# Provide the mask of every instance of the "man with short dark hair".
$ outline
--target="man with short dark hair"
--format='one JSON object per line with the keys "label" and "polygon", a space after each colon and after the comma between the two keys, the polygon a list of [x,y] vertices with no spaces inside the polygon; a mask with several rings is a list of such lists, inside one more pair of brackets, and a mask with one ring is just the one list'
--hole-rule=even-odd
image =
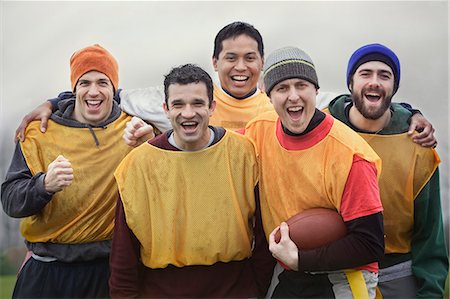
{"label": "man with short dark hair", "polygon": [[118,65],[114,57],[105,49],[99,45],[93,45],[74,52],[70,60],[71,81],[74,97],[60,102],[57,109],[51,116],[47,132],[43,134],[39,129],[39,122],[31,122],[27,129],[27,140],[17,143],[12,162],[1,188],[1,198],[4,210],[11,217],[22,218],[21,231],[28,249],[32,255],[20,270],[13,294],[13,298],[109,298],[108,280],[109,276],[109,255],[113,230],[115,207],[118,197],[118,190],[112,174],[119,163],[132,149],[121,141],[122,132],[131,117],[122,112],[113,98],[114,94],[118,87]]}
{"label": "man with short dark hair", "polygon": [[252,25],[242,22],[233,22],[220,30],[216,36],[214,43],[214,49],[212,61],[215,70],[218,74],[220,85],[216,85],[214,89],[214,97],[217,103],[217,110],[211,120],[212,124],[220,125],[233,130],[241,129],[245,127],[246,123],[256,116],[264,112],[272,110],[273,108],[266,94],[259,90],[257,86],[264,63],[264,47],[262,38],[259,32]]}
{"label": "man with short dark hair", "polygon": [[[116,215],[116,221],[111,256],[111,276],[110,280],[111,296],[115,298],[171,298],[175,297],[192,298],[247,298],[265,296],[273,265],[269,264],[267,275],[260,281],[261,268],[256,268],[254,257],[260,251],[267,252],[267,244],[259,246],[258,238],[264,240],[256,196],[258,175],[253,143],[243,136],[223,128],[209,125],[209,119],[217,105],[212,96],[212,80],[206,72],[197,66],[188,64],[171,70],[164,80],[165,100],[163,108],[173,128],[136,148],[120,164],[115,173],[120,193]],[[257,242],[253,249],[253,234]],[[266,284],[264,288],[258,291],[259,286]]]}
{"label": "man with short dark hair", "polygon": [[[212,58],[212,64],[219,77],[219,82],[214,87],[214,97],[217,107],[210,121],[212,125],[222,126],[228,129],[237,130],[244,128],[248,121],[264,112],[274,110],[266,94],[258,88],[258,83],[264,63],[264,44],[260,32],[252,25],[244,22],[236,21],[225,26],[216,34]],[[123,110],[131,115],[138,116],[128,124],[124,136],[125,141],[131,146],[135,146],[145,141],[145,135],[153,132],[153,130],[163,132],[171,128],[171,124],[164,116],[162,105],[164,98],[163,86],[122,90],[117,98]],[[432,146],[435,142],[432,125],[418,113],[411,118],[411,133],[417,128],[423,128],[423,132],[412,137],[423,146]],[[45,131],[46,121],[50,112],[50,103],[46,103],[25,116],[17,131],[18,135],[23,139],[23,131],[30,120],[37,118],[42,119],[41,128]],[[327,104],[331,100],[330,95],[323,100]],[[70,93],[62,93],[60,97],[72,96]],[[138,118],[142,118],[145,122]]]}
{"label": "man with short dark hair", "polygon": [[367,141],[382,159],[383,167],[379,182],[382,203],[384,208],[385,245],[385,254],[380,263],[379,288],[383,297],[390,298],[442,298],[448,270],[448,256],[442,219],[438,165],[440,160],[435,150],[418,146],[407,136],[409,112],[396,108],[391,102],[400,85],[400,63],[398,57],[392,50],[381,44],[368,44],[356,50],[349,59],[347,71],[347,82],[351,95],[342,95],[331,102],[328,109],[331,115],[345,123]]}
{"label": "man with short dark hair", "polygon": [[[214,41],[214,48],[212,58],[212,64],[219,77],[219,82],[214,87],[214,98],[217,103],[217,108],[210,121],[212,125],[222,126],[228,129],[238,130],[243,129],[250,120],[264,112],[274,110],[266,93],[258,88],[258,83],[264,64],[264,44],[260,32],[250,24],[238,21],[230,23],[221,29],[217,34]],[[163,101],[162,89],[155,87],[121,91],[121,107],[130,114],[140,116],[147,121],[160,127],[163,122],[158,116],[158,104]],[[423,132],[414,136],[415,140],[426,146],[431,146],[436,142],[433,135],[434,129],[420,113],[415,113],[411,120],[411,133],[417,127],[426,127]],[[140,136],[151,131],[151,127],[142,122],[135,121],[135,126],[128,125],[124,137],[127,144],[134,146],[139,143]],[[328,97],[321,100],[327,103],[332,99]]]}

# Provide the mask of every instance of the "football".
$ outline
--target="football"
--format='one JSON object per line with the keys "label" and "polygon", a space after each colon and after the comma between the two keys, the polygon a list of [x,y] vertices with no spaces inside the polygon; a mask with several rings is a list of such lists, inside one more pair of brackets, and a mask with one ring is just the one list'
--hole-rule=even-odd
{"label": "football", "polygon": [[[324,208],[313,208],[302,211],[291,217],[286,222],[289,228],[289,236],[299,249],[305,249],[303,250],[313,249],[324,246],[345,236],[347,232],[346,227],[340,215],[335,210]],[[278,244],[281,236],[279,229],[275,235],[275,240]]]}

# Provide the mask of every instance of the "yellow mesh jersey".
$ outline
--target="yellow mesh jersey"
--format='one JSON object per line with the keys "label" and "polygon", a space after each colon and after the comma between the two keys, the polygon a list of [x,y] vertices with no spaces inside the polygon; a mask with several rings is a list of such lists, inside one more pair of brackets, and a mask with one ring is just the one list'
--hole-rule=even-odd
{"label": "yellow mesh jersey", "polygon": [[383,163],[383,170],[381,173],[379,184],[380,188],[380,194],[384,210],[385,248],[385,253],[406,253],[411,251],[411,243],[414,221],[414,200],[429,180],[439,164],[440,160],[435,150],[422,147],[412,142],[410,137],[406,133],[391,135],[379,135],[359,133],[372,147],[382,159]]}
{"label": "yellow mesh jersey", "polygon": [[306,150],[287,150],[280,145],[276,135],[276,124],[278,117],[276,112],[267,113],[253,121],[246,128],[245,134],[255,141],[260,169],[260,199],[264,228],[267,236],[282,222],[301,211],[309,208],[322,207],[340,211],[341,200],[349,172],[353,162],[353,156],[357,155],[370,162],[374,162],[379,173],[381,169],[381,162],[379,158],[366,142],[345,125],[338,121],[334,120],[331,130],[325,138]]}
{"label": "yellow mesh jersey", "polygon": [[100,144],[97,148],[94,138],[88,128],[74,128],[61,125],[50,120],[45,135],[39,131],[39,122],[31,122],[27,129],[25,141],[20,145],[27,164],[33,175],[42,172],[47,172],[48,165],[60,155],[68,159],[72,165],[74,178],[72,184],[60,192],[55,193],[50,201],[39,213],[23,219],[21,225],[21,233],[28,242],[45,242],[73,244],[111,239],[112,235],[115,207],[118,197],[117,188],[112,174],[122,158],[132,149],[123,142],[122,137],[126,122],[132,119],[122,113],[120,117],[105,128],[92,128]]}
{"label": "yellow mesh jersey", "polygon": [[144,265],[150,268],[164,268],[169,264],[181,267],[189,265],[210,265],[220,261],[225,262],[245,259],[251,255],[252,235],[252,220],[255,209],[254,188],[257,182],[257,167],[253,144],[248,139],[233,132],[226,132],[225,136],[217,143],[205,149],[195,152],[185,152],[165,150],[146,143],[132,151],[122,162],[115,173],[128,225],[140,242],[141,250],[141,259]]}
{"label": "yellow mesh jersey", "polygon": [[273,110],[273,107],[269,99],[265,93],[258,91],[255,95],[243,100],[238,100],[228,95],[218,86],[214,85],[213,94],[216,101],[216,108],[210,120],[210,125],[220,126],[230,130],[237,130],[245,127],[245,126],[250,120],[264,112]]}

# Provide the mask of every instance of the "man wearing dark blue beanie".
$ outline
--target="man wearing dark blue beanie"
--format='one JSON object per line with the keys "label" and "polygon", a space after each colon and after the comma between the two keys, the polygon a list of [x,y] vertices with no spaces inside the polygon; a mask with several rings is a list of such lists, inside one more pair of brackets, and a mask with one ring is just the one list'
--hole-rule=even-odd
{"label": "man wearing dark blue beanie", "polygon": [[398,57],[392,50],[380,44],[369,44],[358,49],[350,56],[347,72],[347,84],[352,95],[342,95],[331,102],[328,109],[332,116],[342,121],[361,135],[372,147],[380,157],[383,165],[379,182],[380,194],[384,210],[385,254],[379,265],[379,290],[384,298],[443,298],[445,281],[448,274],[448,256],[442,219],[438,165],[440,160],[434,149],[422,147],[414,143],[408,135],[408,123],[411,113],[391,103],[391,99],[398,89],[400,80],[400,65]]}
{"label": "man wearing dark blue beanie", "polygon": [[398,58],[394,52],[390,49],[383,45],[379,44],[368,44],[358,49],[354,52],[350,58],[348,65],[347,72],[347,86],[350,86],[351,77],[352,77],[358,67],[363,64],[370,61],[378,61],[382,62],[386,64],[390,67],[393,72],[394,78],[394,88],[393,95],[397,92],[399,86],[400,78],[400,63]]}

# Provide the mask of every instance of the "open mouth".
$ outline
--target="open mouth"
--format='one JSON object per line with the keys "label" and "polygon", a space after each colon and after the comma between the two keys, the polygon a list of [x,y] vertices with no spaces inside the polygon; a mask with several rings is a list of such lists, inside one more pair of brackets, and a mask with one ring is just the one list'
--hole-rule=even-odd
{"label": "open mouth", "polygon": [[186,134],[195,133],[198,126],[198,122],[192,121],[181,122],[181,126]]}
{"label": "open mouth", "polygon": [[301,117],[303,113],[304,108],[300,106],[297,106],[293,107],[289,107],[287,108],[287,112],[291,118],[291,119],[295,120],[299,120]]}
{"label": "open mouth", "polygon": [[103,101],[101,100],[86,100],[85,102],[89,110],[94,110],[94,111],[99,109]]}
{"label": "open mouth", "polygon": [[231,76],[231,80],[237,85],[244,85],[249,79],[249,77],[248,76],[238,75],[234,75],[236,76]]}
{"label": "open mouth", "polygon": [[368,89],[363,89],[362,92],[363,98],[364,98],[370,103],[376,104],[377,103],[385,98],[385,92],[383,89],[379,88],[366,88]]}
{"label": "open mouth", "polygon": [[372,92],[368,92],[370,93],[365,93],[365,97],[368,101],[372,102],[376,102],[380,100],[381,98],[381,94]]}

